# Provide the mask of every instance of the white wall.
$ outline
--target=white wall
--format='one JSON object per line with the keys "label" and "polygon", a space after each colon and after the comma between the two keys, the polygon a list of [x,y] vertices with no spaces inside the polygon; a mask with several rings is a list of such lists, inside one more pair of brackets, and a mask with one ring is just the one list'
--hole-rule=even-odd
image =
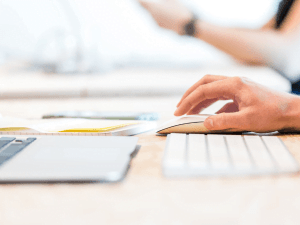
{"label": "white wall", "polygon": [[[67,40],[71,40],[73,36],[79,34],[81,38],[82,52],[88,60],[98,54],[99,59],[109,64],[124,64],[136,61],[144,62],[153,60],[157,63],[161,62],[178,60],[184,62],[201,62],[210,58],[206,52],[213,49],[205,44],[186,38],[180,38],[172,33],[159,29],[147,12],[140,7],[136,0],[45,0],[0,0],[0,51],[22,58],[33,58],[38,55],[41,48],[46,52],[46,60],[54,60],[61,53],[60,44],[49,40],[62,31]],[[218,24],[232,26],[259,27],[273,15],[276,9],[276,0],[197,0],[181,0],[186,4],[195,9],[201,18]],[[71,44],[65,52],[75,51]],[[94,53],[96,48],[99,53]],[[50,43],[51,46],[44,47]]]}

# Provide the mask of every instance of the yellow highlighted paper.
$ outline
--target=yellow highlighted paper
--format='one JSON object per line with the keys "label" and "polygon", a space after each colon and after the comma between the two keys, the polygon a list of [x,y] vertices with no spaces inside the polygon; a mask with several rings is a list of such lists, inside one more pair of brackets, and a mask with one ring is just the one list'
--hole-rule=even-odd
{"label": "yellow highlighted paper", "polygon": [[46,120],[42,119],[38,120],[28,120],[17,118],[6,117],[2,117],[0,120],[0,133],[3,135],[11,134],[24,135],[46,135],[69,136],[77,135],[80,136],[102,136],[121,135],[119,136],[133,135],[150,130],[156,128],[156,122],[141,121],[117,120],[99,120],[77,119],[52,119]]}
{"label": "yellow highlighted paper", "polygon": [[136,123],[125,123],[127,124],[122,124],[114,126],[99,128],[76,128],[70,129],[59,131],[57,132],[90,132],[88,133],[93,132],[107,132],[111,131],[128,126],[138,124]]}
{"label": "yellow highlighted paper", "polygon": [[3,131],[7,132],[20,131],[29,130],[29,128],[23,127],[7,127],[5,128],[0,128],[0,132],[2,131],[5,132]]}

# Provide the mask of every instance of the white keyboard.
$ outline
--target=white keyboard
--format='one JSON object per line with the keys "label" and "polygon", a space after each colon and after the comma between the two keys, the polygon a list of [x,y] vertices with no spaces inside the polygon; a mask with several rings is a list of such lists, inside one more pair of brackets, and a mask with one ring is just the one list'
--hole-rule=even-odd
{"label": "white keyboard", "polygon": [[239,135],[193,134],[168,134],[162,166],[164,175],[168,177],[207,176],[234,176],[263,175],[299,172],[299,166],[297,162],[293,157],[280,139],[274,136]]}

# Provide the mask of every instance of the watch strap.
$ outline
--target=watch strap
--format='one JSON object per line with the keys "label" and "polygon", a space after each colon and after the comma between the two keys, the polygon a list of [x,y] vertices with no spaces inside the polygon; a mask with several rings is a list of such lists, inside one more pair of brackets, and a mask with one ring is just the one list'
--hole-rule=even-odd
{"label": "watch strap", "polygon": [[190,36],[194,37],[192,36],[195,36],[196,32],[196,26],[195,26],[198,19],[193,13],[193,16],[191,20],[184,26],[184,35]]}

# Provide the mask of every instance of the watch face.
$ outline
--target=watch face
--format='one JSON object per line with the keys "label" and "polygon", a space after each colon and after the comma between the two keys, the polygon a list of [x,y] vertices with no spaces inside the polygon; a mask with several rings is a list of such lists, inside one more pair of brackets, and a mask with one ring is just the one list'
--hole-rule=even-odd
{"label": "watch face", "polygon": [[190,21],[190,22],[186,24],[184,28],[185,34],[186,35],[190,36],[194,36],[196,32],[196,29],[195,24],[197,20],[195,17]]}

